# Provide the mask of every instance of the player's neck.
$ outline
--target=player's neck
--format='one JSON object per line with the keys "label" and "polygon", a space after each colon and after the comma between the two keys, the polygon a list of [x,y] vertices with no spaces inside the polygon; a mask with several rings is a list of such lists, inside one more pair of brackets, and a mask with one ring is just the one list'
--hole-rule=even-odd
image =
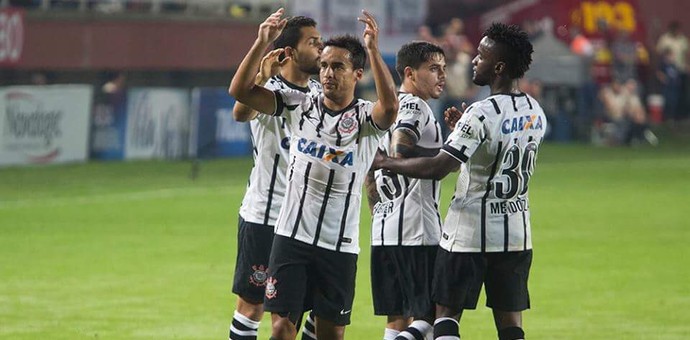
{"label": "player's neck", "polygon": [[332,99],[324,95],[323,104],[331,111],[335,112],[340,111],[346,108],[353,102],[354,98],[354,94],[349,95],[342,98],[336,98]]}
{"label": "player's neck", "polygon": [[400,90],[400,92],[408,93],[418,97],[425,101],[428,101],[429,97],[427,96],[422,95],[421,91],[418,90],[414,85],[415,84],[411,84],[404,82],[401,86],[399,90]]}
{"label": "player's neck", "polygon": [[491,95],[500,94],[512,94],[520,92],[517,85],[517,80],[507,79],[503,79],[497,78],[494,82],[490,87],[491,89]]}
{"label": "player's neck", "polygon": [[287,65],[281,69],[280,74],[284,79],[291,83],[300,87],[307,87],[309,79],[310,79],[310,75],[301,71],[295,66],[287,66]]}

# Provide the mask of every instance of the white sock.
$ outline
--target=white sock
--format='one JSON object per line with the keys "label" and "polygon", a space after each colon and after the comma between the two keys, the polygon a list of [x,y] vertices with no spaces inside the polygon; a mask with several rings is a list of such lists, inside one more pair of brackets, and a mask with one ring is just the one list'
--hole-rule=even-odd
{"label": "white sock", "polygon": [[460,340],[459,331],[459,325],[458,321],[452,318],[446,317],[437,318],[434,323],[434,333],[439,335],[433,339],[442,340]]}
{"label": "white sock", "polygon": [[252,320],[241,314],[235,310],[232,323],[230,327],[229,339],[256,339],[258,335],[258,330],[260,322]]}
{"label": "white sock", "polygon": [[415,320],[403,331],[398,335],[396,339],[401,340],[424,340],[426,334],[430,333],[433,328],[429,323],[423,320]]}
{"label": "white sock", "polygon": [[396,336],[400,333],[400,331],[388,328],[386,328],[384,334],[383,340],[394,340]]}
{"label": "white sock", "polygon": [[427,321],[421,320],[416,320],[411,323],[409,327],[410,327],[414,328],[420,331],[420,333],[425,334],[425,335],[433,331],[433,326],[429,323]]}

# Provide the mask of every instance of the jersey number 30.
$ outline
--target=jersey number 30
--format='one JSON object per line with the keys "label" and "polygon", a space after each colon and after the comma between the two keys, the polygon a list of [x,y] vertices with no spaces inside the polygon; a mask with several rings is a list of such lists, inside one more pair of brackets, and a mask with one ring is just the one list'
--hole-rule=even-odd
{"label": "jersey number 30", "polygon": [[510,199],[520,195],[524,195],[528,190],[528,183],[534,171],[538,146],[537,142],[529,142],[522,150],[518,144],[512,145],[506,152],[502,160],[501,166],[494,181],[495,185],[495,197],[503,199]]}

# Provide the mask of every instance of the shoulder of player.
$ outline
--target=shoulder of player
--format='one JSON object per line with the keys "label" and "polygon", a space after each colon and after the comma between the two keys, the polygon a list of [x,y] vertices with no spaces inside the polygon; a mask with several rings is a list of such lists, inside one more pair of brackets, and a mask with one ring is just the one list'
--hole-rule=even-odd
{"label": "shoulder of player", "polygon": [[308,82],[308,88],[310,89],[310,93],[313,94],[317,94],[322,92],[323,91],[322,86],[319,82],[315,80],[310,78]]}
{"label": "shoulder of player", "polygon": [[475,102],[468,106],[464,112],[462,117],[476,117],[483,122],[487,118],[498,117],[495,106],[491,100],[491,96],[489,98]]}
{"label": "shoulder of player", "polygon": [[272,76],[264,85],[265,88],[271,90],[277,90],[285,88],[287,88],[283,82],[282,79],[277,76]]}
{"label": "shoulder of player", "polygon": [[432,113],[430,107],[426,101],[412,94],[408,93],[401,93],[399,96],[399,105],[398,114],[411,114],[413,115],[418,114],[429,115]]}

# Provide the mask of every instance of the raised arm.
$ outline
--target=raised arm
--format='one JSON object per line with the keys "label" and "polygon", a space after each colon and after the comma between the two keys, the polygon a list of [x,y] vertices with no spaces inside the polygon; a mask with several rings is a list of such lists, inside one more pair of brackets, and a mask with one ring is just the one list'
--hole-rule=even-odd
{"label": "raised arm", "polygon": [[267,47],[279,36],[287,22],[287,19],[281,19],[285,9],[281,8],[272,14],[260,25],[257,38],[249,51],[240,64],[236,73],[231,82],[229,90],[230,94],[238,101],[245,104],[255,110],[266,113],[273,114],[276,108],[275,96],[273,92],[261,86],[256,85],[255,81],[256,73],[262,60],[262,56]]}
{"label": "raised arm", "polygon": [[[279,57],[283,50],[284,49],[275,49],[266,54],[261,61],[259,72],[256,74],[254,83],[258,86],[264,86],[269,79],[279,73],[280,69],[287,61],[289,57],[284,58],[283,61],[279,61]],[[236,121],[245,122],[255,119],[259,112],[240,102],[237,102],[233,108],[233,116]]]}
{"label": "raised arm", "polygon": [[395,86],[392,76],[381,56],[378,44],[378,37],[379,33],[377,24],[373,16],[366,11],[363,11],[363,16],[357,19],[365,24],[365,28],[363,36],[375,83],[378,100],[373,107],[372,118],[377,127],[384,129],[388,129],[395,121],[397,115],[398,103]]}

